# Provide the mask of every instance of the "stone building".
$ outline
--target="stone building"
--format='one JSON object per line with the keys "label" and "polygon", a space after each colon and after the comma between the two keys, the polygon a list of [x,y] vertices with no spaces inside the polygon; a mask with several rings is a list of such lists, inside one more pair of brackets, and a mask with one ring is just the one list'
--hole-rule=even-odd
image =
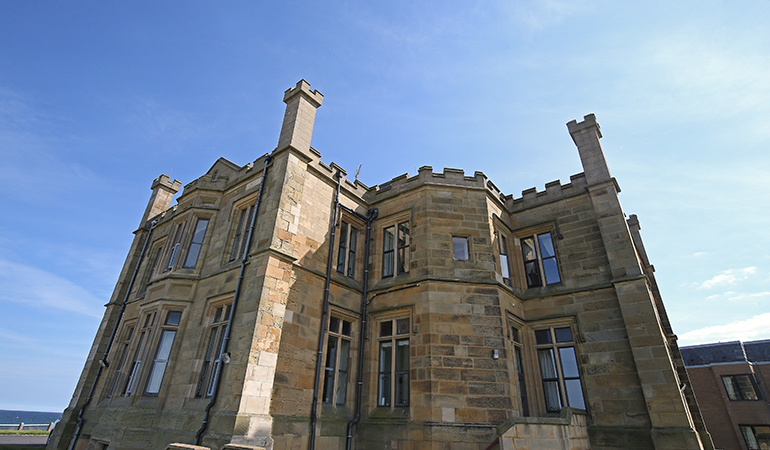
{"label": "stone building", "polygon": [[219,158],[205,175],[186,185],[175,206],[170,205],[181,184],[163,175],[153,182],[151,196],[71,402],[50,440],[49,449],[161,449],[170,443],[196,444],[218,450],[224,446],[260,446],[277,449],[489,449],[493,448],[694,449],[711,448],[641,240],[636,216],[627,219],[618,201],[619,185],[611,176],[600,145],[601,132],[593,114],[567,124],[585,171],[570,177],[570,183],[549,182],[543,192],[528,188],[519,198],[501,193],[483,173],[421,167],[415,176],[402,175],[372,188],[350,178],[340,166],[325,163],[310,143],[315,115],[324,98],[303,80],[285,93],[286,111],[277,148],[244,167]]}
{"label": "stone building", "polygon": [[695,395],[699,402],[706,427],[713,439],[714,446],[719,449],[734,449],[749,450],[770,449],[770,384],[770,340],[744,342],[736,341],[682,347],[681,351]]}

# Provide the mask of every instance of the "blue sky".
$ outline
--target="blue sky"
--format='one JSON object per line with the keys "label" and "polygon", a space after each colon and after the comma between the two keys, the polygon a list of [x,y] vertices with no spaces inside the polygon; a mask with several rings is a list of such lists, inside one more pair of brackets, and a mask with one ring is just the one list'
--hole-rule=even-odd
{"label": "blue sky", "polygon": [[668,312],[681,345],[724,340],[770,339],[770,277],[768,193],[770,189],[770,3],[759,1],[477,1],[368,2],[2,2],[0,26],[0,197],[3,201],[0,246],[0,409],[62,411],[69,401],[148,197],[151,181],[163,172],[185,184],[202,175],[220,155],[242,166],[276,147],[284,108],[282,92],[303,78],[326,96],[317,116],[313,144],[327,163],[334,161],[352,173],[362,164],[360,180],[371,186],[426,165],[484,172],[503,192],[519,197],[522,190],[558,179],[565,183],[582,168],[565,123],[595,112],[604,134],[602,141],[610,169],[622,188],[621,201],[627,214],[637,214]]}

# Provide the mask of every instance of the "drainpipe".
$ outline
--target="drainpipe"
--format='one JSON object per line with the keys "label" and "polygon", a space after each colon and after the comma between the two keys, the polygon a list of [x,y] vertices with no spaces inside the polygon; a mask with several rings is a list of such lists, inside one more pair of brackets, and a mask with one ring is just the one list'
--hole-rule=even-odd
{"label": "drainpipe", "polygon": [[239,275],[227,324],[225,328],[224,335],[219,352],[219,356],[214,364],[213,371],[213,390],[210,402],[206,406],[201,427],[196,433],[194,445],[200,445],[204,433],[210,421],[210,412],[216,401],[219,387],[221,373],[223,364],[229,362],[229,354],[226,353],[230,337],[231,329],[237,304],[239,299],[246,266],[248,259],[249,251],[253,236],[259,208],[261,201],[265,181],[267,174],[268,165],[272,159],[268,153],[264,157],[264,165],[257,198],[246,238],[246,243],[241,263]]}
{"label": "drainpipe", "polygon": [[336,176],[337,182],[333,205],[329,244],[327,266],[323,302],[323,308],[317,355],[316,371],[312,398],[311,409],[310,444],[308,449],[315,450],[315,433],[317,421],[317,410],[318,396],[322,366],[323,347],[323,343],[327,330],[327,321],[329,302],[329,292],[334,250],[334,244],[335,240],[338,216],[340,187],[342,174],[338,169]]}
{"label": "drainpipe", "polygon": [[120,324],[131,292],[137,276],[139,268],[143,259],[154,228],[157,224],[157,220],[153,220],[148,231],[147,237],[144,243],[138,260],[128,286],[108,342],[101,359],[99,362],[99,366],[92,383],[87,397],[80,409],[77,417],[78,423],[68,450],[73,450],[78,439],[85,421],[83,414],[86,408],[91,402],[95,389],[97,383],[103,371],[108,365],[107,359]]}
{"label": "drainpipe", "polygon": [[368,291],[369,262],[371,227],[373,222],[378,217],[378,209],[373,208],[368,211],[365,244],[365,257],[363,287],[361,317],[361,325],[359,341],[358,369],[357,376],[355,417],[347,424],[346,450],[350,450],[352,442],[352,434],[353,426],[357,424],[360,420],[361,412],[363,377],[363,360],[367,321]]}

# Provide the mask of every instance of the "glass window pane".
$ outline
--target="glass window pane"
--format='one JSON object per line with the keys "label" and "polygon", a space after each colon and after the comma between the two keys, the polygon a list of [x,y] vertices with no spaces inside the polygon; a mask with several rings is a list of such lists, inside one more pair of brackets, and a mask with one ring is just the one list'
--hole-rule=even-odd
{"label": "glass window pane", "polygon": [[550,334],[550,329],[546,329],[548,330],[539,330],[535,331],[536,343],[537,344],[539,345],[544,344],[548,344],[552,343],[551,332]]}
{"label": "glass window pane", "polygon": [[156,359],[163,360],[167,360],[169,356],[176,332],[177,331],[171,330],[163,330],[157,352]]}
{"label": "glass window pane", "polygon": [[396,364],[395,371],[409,371],[409,339],[398,340],[396,344],[397,345],[396,354]]}
{"label": "glass window pane", "polygon": [[340,347],[339,370],[341,371],[347,371],[349,366],[350,341],[343,339],[340,342]]}
{"label": "glass window pane", "polygon": [[760,449],[770,449],[770,426],[761,425],[763,426],[755,426],[751,428],[753,428],[754,436],[757,441],[758,447]]}
{"label": "glass window pane", "polygon": [[558,269],[558,265],[555,258],[551,258],[549,259],[545,259],[542,261],[545,274],[546,284],[551,284],[560,282],[560,277]]}
{"label": "glass window pane", "polygon": [[394,333],[392,331],[393,326],[393,322],[391,320],[387,320],[380,323],[380,337],[383,337],[390,336]]}
{"label": "glass window pane", "polygon": [[181,316],[182,313],[178,311],[170,311],[172,312],[168,312],[165,324],[167,325],[178,326],[180,322]]}
{"label": "glass window pane", "polygon": [[525,273],[528,287],[538,287],[542,285],[539,268],[537,261],[533,261],[525,263]]}
{"label": "glass window pane", "polygon": [[540,365],[541,375],[543,379],[556,379],[557,377],[556,368],[552,349],[538,349],[539,365]]}
{"label": "glass window pane", "polygon": [[385,229],[384,228],[383,250],[393,250],[395,245],[395,227],[392,226]]}
{"label": "glass window pane", "polygon": [[759,444],[756,439],[753,432],[752,427],[744,426],[740,427],[746,441],[747,445],[750,450],[755,450],[753,449],[760,450]]}
{"label": "glass window pane", "polygon": [[220,322],[222,315],[223,309],[224,308],[220,307],[215,310],[215,311],[213,323],[217,323]]}
{"label": "glass window pane", "polygon": [[342,221],[340,232],[338,251],[337,272],[344,273],[345,269],[345,265],[347,242],[348,224]]}
{"label": "glass window pane", "polygon": [[585,409],[584,400],[581,385],[580,379],[574,379],[572,380],[565,380],[565,387],[567,392],[568,406],[575,408],[581,409]]}
{"label": "glass window pane", "polygon": [[539,240],[541,258],[546,259],[544,258],[554,257],[555,255],[551,234],[552,233],[545,233],[538,235],[538,242]]}
{"label": "glass window pane", "polygon": [[549,412],[559,411],[561,408],[561,399],[560,399],[558,383],[557,381],[544,381],[543,385],[544,389],[546,408]]}
{"label": "glass window pane", "polygon": [[505,280],[510,278],[510,274],[507,255],[501,254],[500,256],[501,272],[502,276]]}
{"label": "glass window pane", "polygon": [[469,252],[468,239],[465,237],[452,237],[453,245],[453,256],[454,260],[469,260]]}
{"label": "glass window pane", "polygon": [[167,365],[167,361],[155,361],[153,364],[148,381],[146,392],[149,394],[158,394],[160,387],[165,371]]}
{"label": "glass window pane", "polygon": [[573,340],[571,331],[571,327],[565,327],[561,328],[556,328],[555,330],[556,342],[560,343],[567,342],[572,342]]}
{"label": "glass window pane", "polygon": [[336,400],[336,404],[341,406],[345,405],[346,401],[347,386],[348,380],[348,376],[347,372],[340,372],[338,375],[336,394],[335,393]]}
{"label": "glass window pane", "polygon": [[724,385],[727,393],[730,400],[738,400],[739,398],[737,393],[736,386],[734,385],[732,377],[727,376],[723,376],[722,379]]}
{"label": "glass window pane", "polygon": [[390,406],[390,390],[391,386],[390,379],[390,373],[382,373],[379,375],[378,392],[379,392],[378,399],[378,406]]}
{"label": "glass window pane", "polygon": [[391,372],[392,356],[392,342],[381,342],[380,345],[379,372]]}
{"label": "glass window pane", "polygon": [[563,375],[566,378],[579,378],[579,374],[575,351],[574,347],[564,347],[559,349],[559,354],[561,362]]}
{"label": "glass window pane", "polygon": [[333,333],[339,333],[340,319],[336,317],[332,316],[330,319],[329,327],[329,331]]}
{"label": "glass window pane", "polygon": [[404,318],[402,319],[398,319],[396,322],[396,334],[398,335],[409,334],[409,318]]}
{"label": "glass window pane", "polygon": [[197,265],[197,261],[202,247],[202,245],[197,243],[191,243],[185,261],[185,263],[183,267],[188,268],[193,268]]}
{"label": "glass window pane", "polygon": [[333,336],[328,337],[327,347],[325,368],[333,370],[335,366],[336,360],[337,342],[337,338]]}
{"label": "glass window pane", "polygon": [[352,325],[350,321],[343,320],[342,323],[342,330],[341,334],[345,335],[346,336],[352,336],[351,331]]}
{"label": "glass window pane", "polygon": [[733,378],[735,378],[735,382],[743,400],[759,400],[756,392],[754,389],[751,379],[749,375],[738,375]]}
{"label": "glass window pane", "polygon": [[407,406],[409,399],[409,377],[408,373],[400,373],[396,375],[396,387],[395,385],[396,393],[395,406]]}
{"label": "glass window pane", "polygon": [[392,250],[388,253],[383,254],[383,262],[382,277],[389,277],[393,275],[394,267],[394,254]]}
{"label": "glass window pane", "polygon": [[524,261],[532,261],[537,259],[536,251],[534,245],[534,241],[532,237],[526,238],[521,239],[521,244],[523,257]]}

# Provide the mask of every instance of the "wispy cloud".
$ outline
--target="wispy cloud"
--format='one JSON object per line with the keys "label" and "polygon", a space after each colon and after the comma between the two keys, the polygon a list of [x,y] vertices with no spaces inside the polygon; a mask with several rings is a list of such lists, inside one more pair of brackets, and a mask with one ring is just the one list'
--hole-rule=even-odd
{"label": "wispy cloud", "polygon": [[740,281],[746,280],[751,275],[755,273],[757,269],[756,267],[749,267],[742,269],[730,269],[722,272],[710,279],[700,284],[699,288],[704,289],[708,289],[722,285],[730,285]]}
{"label": "wispy cloud", "polygon": [[770,313],[764,313],[745,320],[733,322],[728,324],[708,327],[687,332],[679,336],[679,341],[680,345],[690,345],[722,341],[740,340],[743,341],[770,338],[770,327],[767,326],[770,322]]}
{"label": "wispy cloud", "polygon": [[23,303],[35,307],[56,309],[94,317],[101,317],[101,306],[104,301],[82,287],[59,276],[40,269],[7,261],[0,260],[0,301],[7,302]]}

